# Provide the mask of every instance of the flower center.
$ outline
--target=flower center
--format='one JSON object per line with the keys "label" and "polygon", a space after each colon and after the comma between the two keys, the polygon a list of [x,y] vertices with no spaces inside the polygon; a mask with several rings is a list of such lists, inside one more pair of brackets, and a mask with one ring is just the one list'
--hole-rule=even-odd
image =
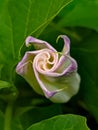
{"label": "flower center", "polygon": [[40,53],[36,55],[34,61],[35,59],[35,63],[34,63],[36,67],[37,70],[41,72],[46,71],[52,71],[54,69],[54,65],[57,64],[58,60],[58,56],[56,52],[54,52],[51,50],[47,49],[43,49]]}

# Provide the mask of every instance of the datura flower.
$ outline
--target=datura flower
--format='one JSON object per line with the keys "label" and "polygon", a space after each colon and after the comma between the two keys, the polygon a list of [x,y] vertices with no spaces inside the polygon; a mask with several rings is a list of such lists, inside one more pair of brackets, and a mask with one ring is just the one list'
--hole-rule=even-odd
{"label": "datura flower", "polygon": [[79,88],[80,81],[80,77],[78,73],[77,72],[77,64],[75,60],[70,56],[70,41],[68,37],[64,35],[61,35],[57,38],[63,38],[64,42],[64,46],[62,50],[62,52],[57,52],[57,50],[53,48],[50,44],[45,41],[40,40],[30,36],[29,35],[26,39],[26,45],[27,47],[31,45],[33,45],[36,50],[32,51],[27,51],[22,59],[18,64],[16,68],[16,72],[24,78],[32,87],[36,92],[42,95],[45,95],[45,97],[56,103],[62,103],[66,102],[74,95],[78,92]]}

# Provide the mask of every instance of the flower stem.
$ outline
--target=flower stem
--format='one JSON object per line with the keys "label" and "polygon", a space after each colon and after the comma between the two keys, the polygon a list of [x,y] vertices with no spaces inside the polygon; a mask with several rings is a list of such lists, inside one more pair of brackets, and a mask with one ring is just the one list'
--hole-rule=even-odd
{"label": "flower stem", "polygon": [[5,119],[4,126],[4,130],[11,130],[11,122],[13,109],[13,103],[8,103],[5,113]]}

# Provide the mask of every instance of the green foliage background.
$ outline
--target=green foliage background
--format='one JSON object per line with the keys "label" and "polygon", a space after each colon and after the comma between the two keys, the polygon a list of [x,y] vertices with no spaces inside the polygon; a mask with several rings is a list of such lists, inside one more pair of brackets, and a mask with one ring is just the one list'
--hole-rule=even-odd
{"label": "green foliage background", "polygon": [[[98,130],[98,78],[97,74],[98,70],[98,0],[42,0],[44,1],[36,0],[26,0],[22,1],[12,0],[0,0],[0,129],[3,130],[64,130],[89,130],[89,128],[93,130]],[[16,74],[15,69],[16,65],[22,57],[24,53],[27,49],[24,44],[25,38],[29,35],[45,40],[55,47],[59,52],[62,47],[62,40],[60,45],[55,43],[57,36],[62,34],[68,35],[71,40],[71,55],[77,60],[78,64],[78,71],[81,77],[81,83],[79,93],[71,99],[68,103],[64,104],[54,104],[47,99],[36,94],[26,82],[26,81]]]}

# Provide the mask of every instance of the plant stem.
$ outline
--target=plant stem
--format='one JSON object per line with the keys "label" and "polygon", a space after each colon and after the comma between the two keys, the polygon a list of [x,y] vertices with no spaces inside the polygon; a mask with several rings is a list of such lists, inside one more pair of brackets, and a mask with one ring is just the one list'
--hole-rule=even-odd
{"label": "plant stem", "polygon": [[4,126],[4,130],[11,130],[11,122],[13,109],[13,103],[8,103],[5,113],[5,119]]}

